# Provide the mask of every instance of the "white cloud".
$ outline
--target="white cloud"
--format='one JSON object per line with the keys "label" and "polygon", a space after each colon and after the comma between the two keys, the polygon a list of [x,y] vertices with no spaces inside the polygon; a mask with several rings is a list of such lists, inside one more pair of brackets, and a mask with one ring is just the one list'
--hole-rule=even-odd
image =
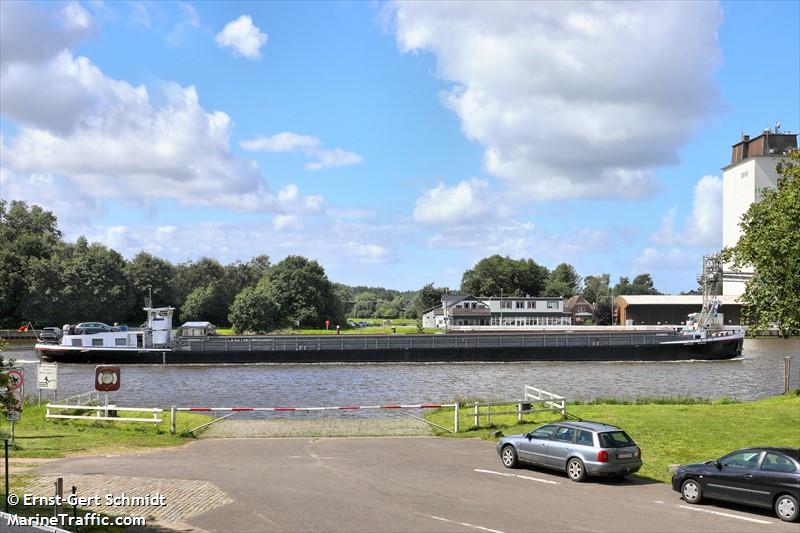
{"label": "white cloud", "polygon": [[314,148],[320,145],[320,140],[316,137],[289,132],[283,132],[270,136],[259,136],[253,139],[241,141],[240,146],[244,149],[251,151],[282,152],[286,152],[301,149],[309,149]]}
{"label": "white cloud", "polygon": [[694,187],[692,211],[685,221],[683,229],[679,232],[675,232],[675,222],[676,208],[671,208],[663,218],[660,229],[650,237],[651,242],[662,246],[677,245],[699,247],[721,247],[722,235],[722,180],[718,176],[706,175],[701,178]]}
{"label": "white cloud", "polygon": [[573,262],[588,253],[609,251],[613,246],[609,231],[585,227],[566,228],[562,234],[542,229],[530,222],[513,219],[503,221],[495,222],[480,220],[458,225],[444,226],[427,240],[427,246],[438,249],[447,248],[464,250],[470,255],[472,262],[493,254],[508,255],[516,258],[533,257],[541,264],[554,264],[566,261]]}
{"label": "white cloud", "polygon": [[300,222],[300,218],[295,215],[278,214],[273,217],[272,225],[275,231],[280,231],[284,229],[289,228],[296,229]]}
{"label": "white cloud", "polygon": [[583,197],[640,197],[654,191],[653,167],[677,162],[677,150],[717,105],[718,95],[712,76],[720,58],[717,31],[723,17],[716,2],[612,3],[538,2],[506,3],[464,2],[397,2],[390,5],[398,45],[403,52],[431,52],[437,59],[437,75],[453,84],[442,94],[443,102],[459,116],[465,136],[484,145],[485,170],[505,180],[516,191],[536,199]]}
{"label": "white cloud", "polygon": [[240,141],[240,145],[243,149],[251,151],[276,152],[284,152],[301,151],[312,160],[305,165],[306,170],[315,171],[327,168],[359,164],[365,161],[363,157],[355,153],[344,150],[340,148],[328,149],[322,148],[320,139],[314,136],[289,132],[283,132],[270,136],[259,136],[253,139]]}
{"label": "white cloud", "polygon": [[676,208],[672,207],[663,218],[660,226],[657,232],[653,233],[650,238],[650,241],[656,244],[664,246],[672,244],[675,238],[675,222]]}
{"label": "white cloud", "polygon": [[489,210],[491,203],[485,201],[485,193],[488,188],[488,181],[473,178],[467,181],[462,181],[451,187],[446,186],[441,182],[435,187],[424,192],[422,196],[417,199],[413,215],[415,222],[429,224],[449,224],[472,219],[483,214]]}
{"label": "white cloud", "polygon": [[[319,196],[297,197],[289,207],[274,198],[255,163],[234,156],[230,150],[229,139],[232,122],[225,112],[204,110],[194,87],[166,82],[156,89],[154,98],[147,88],[109,77],[85,57],[74,57],[70,51],[56,48],[74,42],[78,35],[75,29],[92,26],[86,12],[71,4],[56,14],[21,4],[10,6],[2,2],[2,29],[13,28],[18,35],[35,34],[42,38],[36,55],[13,47],[4,51],[9,60],[1,66],[0,87],[3,97],[2,113],[13,119],[17,127],[13,136],[0,138],[6,187],[17,189],[15,182],[23,183],[35,176],[48,175],[59,181],[68,180],[67,189],[72,197],[117,198],[129,202],[147,202],[152,199],[175,199],[182,205],[219,207],[237,211],[318,211],[323,201]],[[60,26],[52,27],[52,17],[61,21]],[[39,27],[42,23],[49,29],[44,33]],[[3,46],[8,36],[2,31]]]}
{"label": "white cloud", "polygon": [[635,272],[672,271],[685,271],[694,272],[698,270],[700,264],[699,255],[694,253],[690,253],[683,249],[677,247],[673,247],[668,249],[659,249],[648,246],[639,257],[634,260]]}
{"label": "white cloud", "polygon": [[261,56],[261,47],[268,41],[268,35],[255,26],[252,19],[249,15],[242,15],[237,19],[228,23],[221,32],[215,36],[215,42],[221,47],[231,49],[234,53],[249,59],[259,59]]}
{"label": "white cloud", "polygon": [[347,242],[343,246],[343,251],[350,257],[358,262],[365,263],[377,263],[382,262],[387,258],[388,250],[384,247],[377,244],[357,242],[352,240]]}
{"label": "white cloud", "polygon": [[338,148],[327,150],[315,150],[308,152],[317,160],[308,163],[304,166],[308,170],[315,171],[327,168],[359,164],[363,162],[364,158],[357,154],[343,150]]}
{"label": "white cloud", "polygon": [[718,176],[706,175],[699,180],[694,189],[692,213],[686,221],[686,225],[681,239],[689,245],[703,247],[722,247],[722,180]]}

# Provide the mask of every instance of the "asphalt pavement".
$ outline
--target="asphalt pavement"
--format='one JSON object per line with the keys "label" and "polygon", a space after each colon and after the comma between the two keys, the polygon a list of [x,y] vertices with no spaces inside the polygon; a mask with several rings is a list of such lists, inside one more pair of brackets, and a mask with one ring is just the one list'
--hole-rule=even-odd
{"label": "asphalt pavement", "polygon": [[[42,465],[30,473],[44,478],[59,475],[74,479],[108,480],[107,490],[114,492],[114,480],[137,478],[144,494],[183,480],[194,480],[222,490],[226,498],[206,507],[200,498],[185,516],[171,514],[184,530],[194,528],[211,532],[331,531],[395,532],[399,531],[462,532],[600,531],[627,532],[800,532],[800,525],[784,523],[769,512],[722,504],[687,505],[666,485],[632,477],[622,480],[574,483],[558,472],[527,468],[508,470],[502,466],[491,441],[426,437],[361,438],[203,439],[176,449],[163,449],[135,455],[69,458]],[[187,505],[174,500],[192,497],[190,491],[170,493],[165,506]]]}

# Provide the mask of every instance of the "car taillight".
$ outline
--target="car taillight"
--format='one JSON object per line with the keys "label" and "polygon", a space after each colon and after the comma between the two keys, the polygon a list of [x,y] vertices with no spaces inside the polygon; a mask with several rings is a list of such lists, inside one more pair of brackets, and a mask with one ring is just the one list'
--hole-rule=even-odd
{"label": "car taillight", "polygon": [[609,455],[607,451],[603,450],[602,450],[598,452],[597,459],[598,462],[608,462],[609,460]]}

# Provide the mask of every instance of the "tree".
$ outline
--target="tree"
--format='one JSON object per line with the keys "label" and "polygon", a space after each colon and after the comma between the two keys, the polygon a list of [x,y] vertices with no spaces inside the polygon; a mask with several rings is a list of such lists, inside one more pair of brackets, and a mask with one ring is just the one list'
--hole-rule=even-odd
{"label": "tree", "polygon": [[611,296],[610,291],[610,274],[601,274],[596,276],[592,275],[586,276],[584,280],[584,288],[583,295],[586,300],[596,306],[604,304],[609,305]]}
{"label": "tree", "polygon": [[263,291],[259,290],[255,287],[246,287],[236,297],[230,308],[228,319],[237,333],[252,332],[256,333],[269,331],[275,328],[280,322],[280,310],[278,304]]}
{"label": "tree", "polygon": [[743,233],[736,245],[723,251],[724,261],[733,261],[733,269],[738,270],[748,267],[753,269],[753,277],[747,282],[745,291],[740,298],[743,304],[743,318],[758,330],[776,327],[784,337],[800,333],[800,237],[800,155],[800,151],[794,150],[791,154],[791,161],[778,166],[780,176],[777,189],[762,190],[762,201],[752,204],[739,223]]}
{"label": "tree", "polygon": [[376,294],[370,291],[365,291],[355,295],[352,311],[353,317],[366,318],[370,318],[378,316],[376,313],[379,303],[384,303],[383,299],[379,302]]}
{"label": "tree", "polygon": [[333,324],[345,324],[344,305],[337,296],[332,283],[328,279],[323,268],[317,261],[313,261],[301,256],[288,256],[284,260],[270,268],[266,275],[259,283],[256,289],[263,292],[265,296],[276,302],[280,311],[281,322],[292,324],[298,321],[301,327],[321,327],[327,319]]}
{"label": "tree", "polygon": [[89,244],[85,237],[79,237],[75,244],[62,244],[56,247],[52,256],[31,261],[30,287],[20,307],[23,314],[36,323],[51,325],[93,320],[102,320],[108,322],[123,322],[128,318],[133,302],[133,291],[125,274],[125,261],[119,253],[98,243]]}
{"label": "tree", "polygon": [[0,199],[0,326],[15,327],[32,318],[22,314],[20,306],[29,289],[31,278],[31,262],[38,260],[48,260],[52,255],[54,250],[61,242],[62,235],[57,226],[56,216],[36,205],[29,207],[25,202],[13,201],[9,204],[6,200]]}
{"label": "tree", "polygon": [[545,284],[544,294],[550,296],[560,296],[564,298],[571,297],[579,291],[581,282],[581,278],[573,266],[566,263],[561,263],[550,273]]}
{"label": "tree", "polygon": [[217,260],[210,258],[204,257],[195,262],[182,263],[177,265],[173,291],[176,298],[175,305],[181,308],[185,300],[192,291],[199,287],[207,287],[210,283],[222,280],[225,275],[225,269]]}
{"label": "tree", "polygon": [[414,306],[417,318],[421,318],[424,312],[441,304],[442,302],[442,296],[445,290],[442,288],[435,288],[433,283],[428,283],[420,289],[414,299],[413,308]]}
{"label": "tree", "polygon": [[174,284],[173,279],[176,273],[176,269],[170,262],[152,255],[141,250],[131,261],[126,263],[124,271],[134,293],[132,310],[129,319],[136,320],[141,320],[142,316],[141,308],[145,298],[152,293],[153,304],[157,306],[176,305],[176,297],[173,292]]}
{"label": "tree", "polygon": [[464,272],[461,283],[461,292],[465,294],[472,294],[476,296],[501,296],[501,290],[504,295],[512,296],[538,295],[543,291],[548,273],[546,268],[537,264],[531,259],[524,259],[516,260],[498,255],[494,255],[480,260],[473,268]]}
{"label": "tree", "polygon": [[654,287],[654,283],[650,274],[644,273],[636,276],[632,282],[626,277],[620,277],[619,282],[615,285],[614,290],[615,296],[624,295],[655,295],[662,294]]}

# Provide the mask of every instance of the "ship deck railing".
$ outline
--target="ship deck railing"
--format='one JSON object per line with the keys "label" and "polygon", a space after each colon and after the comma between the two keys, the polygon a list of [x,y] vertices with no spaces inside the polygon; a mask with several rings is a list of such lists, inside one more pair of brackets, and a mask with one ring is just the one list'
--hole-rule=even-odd
{"label": "ship deck railing", "polygon": [[684,335],[667,332],[632,332],[628,333],[542,333],[528,334],[518,333],[496,334],[471,333],[465,334],[416,334],[360,335],[226,336],[180,338],[175,345],[175,350],[227,352],[258,351],[304,351],[327,350],[339,351],[425,349],[470,349],[493,348],[602,347],[644,345],[686,339]]}

